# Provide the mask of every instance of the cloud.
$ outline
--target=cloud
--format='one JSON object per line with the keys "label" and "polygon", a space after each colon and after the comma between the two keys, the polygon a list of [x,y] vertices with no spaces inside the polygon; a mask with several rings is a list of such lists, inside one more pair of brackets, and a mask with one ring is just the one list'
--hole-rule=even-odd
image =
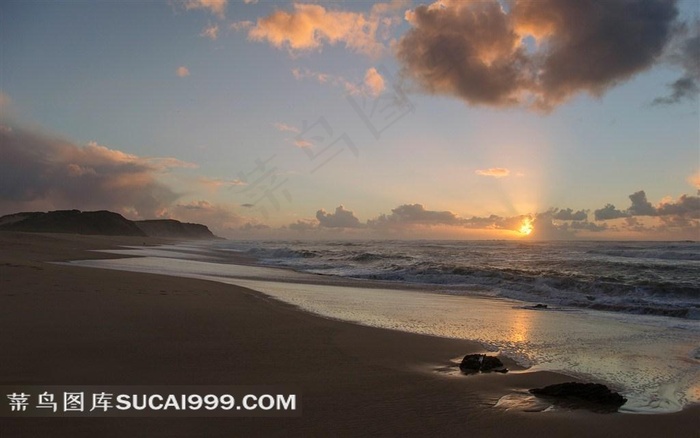
{"label": "cloud", "polygon": [[247,185],[247,183],[239,179],[228,180],[224,179],[213,178],[203,177],[199,177],[197,180],[198,183],[211,190],[217,190],[223,187],[227,187],[230,188],[239,186],[243,186]]}
{"label": "cloud", "polygon": [[302,139],[294,139],[293,144],[297,147],[301,149],[308,149],[313,147],[313,143],[310,141]]}
{"label": "cloud", "polygon": [[628,214],[632,216],[641,216],[645,215],[649,216],[653,216],[657,214],[656,210],[648,200],[644,191],[639,191],[629,195],[629,197],[632,203],[628,210]]}
{"label": "cloud", "polygon": [[368,221],[368,225],[373,226],[380,226],[390,224],[414,224],[437,225],[458,225],[460,222],[459,218],[453,213],[449,211],[436,211],[426,210],[422,204],[405,204],[392,209],[391,215],[381,215],[376,219]]}
{"label": "cloud", "polygon": [[264,224],[258,223],[253,223],[249,222],[239,227],[239,230],[248,232],[263,231],[269,230],[272,228],[269,226]]}
{"label": "cloud", "polygon": [[695,21],[689,24],[683,24],[677,29],[676,36],[670,46],[666,60],[669,64],[681,67],[684,71],[684,75],[668,86],[671,88],[671,94],[667,96],[657,98],[651,103],[655,105],[664,104],[674,104],[686,99],[695,100],[700,92],[700,19],[696,19]]}
{"label": "cloud", "polygon": [[328,84],[344,88],[346,93],[353,95],[362,94],[364,90],[363,85],[359,85],[348,80],[342,76],[313,71],[308,69],[298,69],[296,68],[292,70],[293,77],[298,80],[309,78],[316,80],[319,84]]}
{"label": "cloud", "polygon": [[328,213],[322,209],[317,211],[316,216],[320,227],[333,228],[360,228],[362,225],[357,217],[355,217],[353,212],[345,209],[344,206],[340,205],[336,209],[334,213]]}
{"label": "cloud", "polygon": [[[429,210],[421,204],[404,204],[392,209],[390,214],[381,214],[363,223],[352,212],[341,205],[331,214],[322,209],[317,212],[316,219],[304,219],[284,227],[295,231],[334,232],[340,228],[357,230],[364,235],[371,236],[377,233],[382,236],[434,238],[440,236],[452,238],[465,235],[492,238],[495,231],[502,231],[504,236],[527,236],[521,231],[525,224],[532,223],[533,232],[527,238],[538,240],[566,240],[584,238],[628,238],[635,233],[648,233],[649,238],[693,238],[700,229],[700,196],[683,195],[676,200],[669,198],[654,206],[649,203],[644,192],[640,191],[630,195],[631,206],[626,210],[620,211],[610,204],[603,208],[595,211],[596,222],[588,222],[588,210],[580,210],[553,208],[543,212],[510,216],[499,215],[463,217],[449,211]],[[621,218],[625,220],[610,224],[605,221]]]}
{"label": "cloud", "polygon": [[34,209],[44,210],[62,208],[97,209],[108,209],[120,212],[132,212],[140,217],[150,218],[159,216],[162,211],[180,196],[158,180],[158,175],[174,167],[189,167],[193,165],[174,159],[144,158],[105,147],[92,142],[85,146],[80,146],[62,139],[27,131],[21,128],[15,127],[9,131],[0,130],[0,193],[0,210],[7,213]]}
{"label": "cloud", "polygon": [[386,89],[385,81],[382,75],[374,68],[369,68],[365,73],[363,81],[353,82],[341,76],[304,69],[295,68],[292,71],[293,76],[298,80],[309,78],[313,79],[322,84],[328,84],[344,88],[346,92],[351,95],[362,95],[372,97],[377,97]]}
{"label": "cloud", "polygon": [[671,89],[671,94],[668,96],[655,98],[652,103],[653,105],[668,104],[674,104],[679,102],[684,99],[695,99],[700,91],[695,78],[689,77],[683,77],[668,85]]}
{"label": "cloud", "polygon": [[569,208],[567,209],[555,209],[551,211],[551,215],[552,219],[559,220],[582,221],[586,221],[588,217],[586,210],[580,210],[575,212]]}
{"label": "cloud", "polygon": [[687,182],[692,186],[699,190],[700,192],[700,170],[698,170],[687,178]]}
{"label": "cloud", "polygon": [[660,216],[681,216],[696,219],[700,218],[700,196],[681,195],[677,201],[673,202],[662,202],[655,211]]}
{"label": "cloud", "polygon": [[181,77],[181,78],[185,77],[190,76],[190,73],[188,68],[184,66],[181,66],[177,68],[176,71],[177,76]]}
{"label": "cloud", "polygon": [[278,131],[285,132],[299,133],[300,129],[294,126],[282,123],[275,123],[274,126]]}
{"label": "cloud", "polygon": [[200,36],[208,38],[212,40],[213,41],[217,40],[219,28],[217,24],[209,24],[204,28],[200,34]]}
{"label": "cloud", "polygon": [[677,12],[674,0],[611,0],[605,1],[513,0],[505,10],[497,0],[472,2],[443,0],[429,5],[421,5],[405,15],[412,28],[397,42],[396,51],[404,77],[410,78],[425,92],[459,97],[470,105],[521,106],[548,111],[582,91],[598,96],[611,87],[652,66],[670,39]]}
{"label": "cloud", "polygon": [[[578,238],[579,231],[586,231],[590,233],[602,232],[608,230],[607,224],[597,224],[587,221],[587,216],[583,210],[574,213],[571,209],[559,210],[561,209],[550,209],[549,211],[536,214],[532,223],[533,229],[530,238],[537,240],[569,240]],[[568,222],[554,222],[564,220]]]}
{"label": "cloud", "polygon": [[615,219],[629,216],[627,213],[617,210],[615,206],[611,204],[607,204],[602,208],[594,211],[594,217],[596,221],[602,221]]}
{"label": "cloud", "polygon": [[595,210],[594,214],[597,221],[601,221],[627,217],[651,216],[652,217],[659,216],[664,222],[673,222],[678,223],[692,219],[696,219],[700,218],[700,196],[682,195],[675,202],[671,199],[665,199],[655,207],[648,201],[644,191],[638,191],[628,196],[631,202],[630,207],[624,211],[617,210],[614,206],[610,204],[606,205],[603,209]]}
{"label": "cloud", "polygon": [[385,87],[385,83],[384,79],[378,71],[374,68],[369,68],[366,72],[364,80],[364,88],[369,95],[375,97],[380,95],[384,91]]}
{"label": "cloud", "polygon": [[487,217],[479,217],[463,218],[450,211],[440,211],[428,210],[421,204],[404,204],[393,209],[390,215],[381,214],[376,218],[367,221],[367,225],[374,228],[401,227],[416,225],[423,226],[442,226],[457,227],[475,230],[508,230],[519,231],[525,219],[530,217],[526,215],[520,215],[509,217],[503,217],[496,215],[491,215]]}
{"label": "cloud", "polygon": [[497,178],[507,177],[510,173],[509,169],[503,168],[490,168],[483,170],[476,170],[475,173],[482,176],[489,176]]}
{"label": "cloud", "polygon": [[308,220],[298,220],[298,221],[287,226],[290,230],[299,231],[301,232],[313,230],[318,228],[318,225],[316,221]]}
{"label": "cloud", "polygon": [[185,203],[179,203],[164,210],[161,216],[176,219],[184,222],[188,222],[206,224],[216,234],[224,234],[240,228],[244,221],[240,216],[231,209],[223,205],[213,204],[205,200],[198,200]]}
{"label": "cloud", "polygon": [[224,18],[228,0],[185,0],[183,4],[184,8],[188,10],[199,9],[207,10],[220,18]]}
{"label": "cloud", "polygon": [[370,14],[332,10],[320,5],[295,3],[292,11],[277,10],[265,17],[259,18],[253,26],[239,24],[237,27],[247,29],[249,39],[255,41],[266,41],[276,48],[286,48],[291,52],[320,50],[325,43],[333,45],[341,42],[351,51],[377,56],[384,51],[384,45],[379,41],[385,33],[385,28],[393,26],[396,21],[384,19],[386,14],[390,13],[401,7],[406,2],[400,1],[373,5]]}
{"label": "cloud", "polygon": [[231,23],[229,26],[230,29],[236,31],[248,31],[252,29],[255,25],[256,24],[251,21],[247,20],[243,21],[240,21]]}

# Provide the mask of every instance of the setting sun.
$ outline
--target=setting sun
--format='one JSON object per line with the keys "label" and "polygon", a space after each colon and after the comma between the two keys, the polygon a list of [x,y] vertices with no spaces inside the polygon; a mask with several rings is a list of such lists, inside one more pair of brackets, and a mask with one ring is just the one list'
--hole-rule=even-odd
{"label": "setting sun", "polygon": [[519,230],[520,233],[526,236],[531,234],[534,228],[533,229],[532,220],[528,218],[523,221],[523,222]]}

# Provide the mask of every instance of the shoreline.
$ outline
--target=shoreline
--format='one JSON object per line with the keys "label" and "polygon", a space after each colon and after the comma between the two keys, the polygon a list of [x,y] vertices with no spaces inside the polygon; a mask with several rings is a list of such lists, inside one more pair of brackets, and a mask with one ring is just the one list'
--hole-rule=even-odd
{"label": "shoreline", "polygon": [[499,398],[514,391],[572,380],[567,376],[541,371],[478,376],[444,375],[434,371],[456,357],[484,350],[478,343],[369,327],[317,316],[248,289],[209,281],[45,263],[72,260],[119,258],[114,254],[87,251],[129,245],[175,243],[164,239],[10,233],[0,233],[0,272],[3,286],[0,295],[0,338],[6,360],[0,361],[0,384],[77,384],[83,385],[300,384],[304,407],[301,418],[216,418],[30,419],[0,418],[0,429],[9,436],[30,436],[45,433],[61,436],[116,435],[178,436],[283,435],[416,435],[478,431],[481,436],[499,436],[516,431],[521,436],[592,436],[622,432],[640,436],[692,436],[700,406],[691,406],[678,413],[652,415],[596,414],[584,411],[536,413],[509,411],[492,407]]}
{"label": "shoreline", "polygon": [[[202,246],[183,244],[153,249],[135,248],[113,251],[117,254],[139,256],[119,259],[72,261],[70,265],[135,272],[164,274],[179,277],[209,280],[248,288],[312,314],[334,320],[405,332],[478,342],[484,349],[514,360],[523,367],[562,374],[583,381],[602,383],[629,398],[619,412],[653,414],[677,412],[700,400],[698,389],[699,376],[694,356],[683,359],[696,349],[695,338],[688,333],[698,333],[692,322],[670,321],[668,317],[631,315],[573,308],[555,308],[535,312],[520,301],[501,297],[441,294],[418,287],[405,288],[395,283],[388,287],[386,283],[296,271],[292,269],[250,264],[251,260],[244,256],[245,265],[241,266],[238,254],[212,260]],[[659,362],[665,364],[664,370],[658,367]]]}

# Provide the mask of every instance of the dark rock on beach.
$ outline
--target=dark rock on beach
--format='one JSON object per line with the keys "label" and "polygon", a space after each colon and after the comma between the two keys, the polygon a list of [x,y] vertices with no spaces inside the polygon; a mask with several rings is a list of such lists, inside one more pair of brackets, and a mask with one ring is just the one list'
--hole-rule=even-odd
{"label": "dark rock on beach", "polygon": [[484,372],[490,372],[492,371],[505,373],[508,370],[504,368],[504,364],[496,356],[489,356],[482,354],[470,354],[465,356],[460,364],[460,370],[465,373]]}
{"label": "dark rock on beach", "polygon": [[616,412],[620,406],[622,406],[628,400],[618,393],[611,391],[606,385],[591,383],[568,382],[564,383],[551,385],[542,388],[531,389],[529,392],[539,397],[548,399],[557,405],[573,409],[583,408],[598,412]]}

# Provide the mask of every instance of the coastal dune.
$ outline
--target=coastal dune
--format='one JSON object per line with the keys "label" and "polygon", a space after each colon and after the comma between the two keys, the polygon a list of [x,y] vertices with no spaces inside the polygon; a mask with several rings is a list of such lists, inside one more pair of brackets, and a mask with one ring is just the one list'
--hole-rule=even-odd
{"label": "coastal dune", "polygon": [[267,385],[298,388],[302,406],[301,416],[289,418],[0,418],[0,437],[29,436],[409,436],[475,434],[483,437],[577,436],[696,437],[700,410],[696,405],[679,413],[658,415],[598,414],[589,411],[525,412],[493,407],[502,396],[572,379],[567,376],[546,372],[523,372],[468,376],[438,371],[453,366],[453,360],[467,353],[484,352],[478,343],[373,328],[321,318],[248,289],[209,281],[54,264],[49,262],[117,257],[89,250],[114,249],[122,245],[158,245],[169,241],[150,237],[117,237],[1,232],[0,245],[0,385]]}

